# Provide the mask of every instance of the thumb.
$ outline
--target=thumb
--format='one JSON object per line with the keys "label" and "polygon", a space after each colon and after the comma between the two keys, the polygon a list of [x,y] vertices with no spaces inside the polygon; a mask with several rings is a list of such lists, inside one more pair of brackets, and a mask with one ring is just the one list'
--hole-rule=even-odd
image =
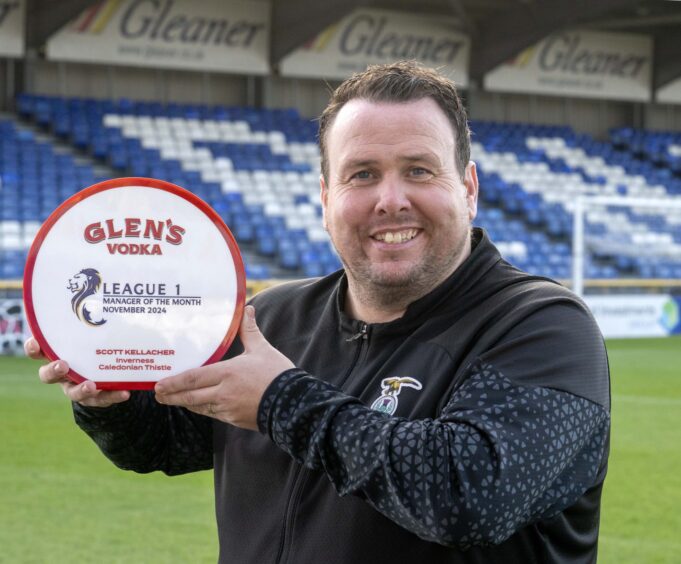
{"label": "thumb", "polygon": [[255,315],[255,308],[249,304],[245,308],[240,327],[239,333],[240,339],[245,350],[247,352],[260,343],[264,338],[257,325]]}

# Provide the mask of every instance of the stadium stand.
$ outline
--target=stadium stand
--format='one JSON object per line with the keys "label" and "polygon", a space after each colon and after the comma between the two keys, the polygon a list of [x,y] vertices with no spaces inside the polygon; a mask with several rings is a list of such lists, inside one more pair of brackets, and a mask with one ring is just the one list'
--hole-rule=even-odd
{"label": "stadium stand", "polygon": [[[615,128],[610,131],[610,140],[616,148],[639,159],[644,162],[648,161],[660,168],[662,171],[667,170],[672,174],[681,174],[681,132],[649,131],[641,130],[628,127],[621,128]],[[681,193],[678,181],[674,190],[675,194]]]}
{"label": "stadium stand", "polygon": [[[473,125],[476,136],[473,153],[482,171],[481,197],[492,204],[497,202],[512,215],[521,215],[528,226],[540,229],[549,238],[528,251],[528,255],[537,258],[537,264],[520,264],[531,271],[542,273],[542,265],[549,264],[547,275],[559,278],[567,277],[570,265],[569,241],[572,234],[572,215],[576,196],[624,196],[653,199],[661,199],[681,192],[681,180],[654,163],[639,159],[611,144],[597,142],[587,136],[575,134],[570,128],[517,124],[477,123]],[[681,278],[681,216],[678,210],[662,207],[644,210],[611,207],[607,209],[589,209],[586,215],[588,244],[596,260],[587,266],[586,277],[607,279],[635,276],[646,278]]]}
{"label": "stadium stand", "polygon": [[[187,188],[206,201],[221,215],[246,253],[247,276],[251,279],[325,275],[341,266],[320,221],[321,208],[318,202],[319,153],[315,139],[316,123],[302,118],[294,109],[264,109],[67,98],[23,94],[17,98],[18,114],[99,162],[106,162],[119,175],[159,177]],[[565,280],[571,276],[572,213],[577,195],[617,195],[658,198],[681,193],[681,182],[674,167],[674,152],[681,152],[681,136],[621,129],[612,131],[611,142],[598,142],[567,127],[473,121],[473,156],[479,167],[482,203],[476,223],[485,226],[505,256],[529,272]],[[7,280],[21,277],[26,251],[40,224],[59,203],[79,189],[100,180],[92,165],[76,163],[72,156],[56,153],[48,141],[39,141],[31,131],[6,120],[0,123],[0,163],[2,208],[0,276]],[[681,278],[681,217],[678,210],[607,209],[602,207],[587,210],[588,243],[592,253],[585,275],[590,278]],[[651,257],[650,248],[664,248],[665,258]]]}
{"label": "stadium stand", "polygon": [[[97,158],[105,160],[121,175],[159,177],[187,188],[211,204],[230,227],[246,255],[247,276],[252,279],[266,279],[275,276],[317,276],[336,270],[340,265],[319,222],[320,207],[310,203],[318,198],[318,175],[311,172],[310,159],[315,165],[319,158],[314,140],[315,125],[301,119],[295,111],[285,110],[260,111],[251,109],[141,103],[122,100],[117,103],[91,100],[67,100],[55,97],[21,96],[17,103],[22,115]],[[262,261],[248,260],[250,250],[256,250],[261,256],[273,258],[269,266]]]}
{"label": "stadium stand", "polygon": [[97,176],[92,166],[77,162],[72,155],[56,152],[51,143],[37,139],[33,132],[16,126],[13,121],[2,119],[0,126],[0,279],[18,279],[22,276],[27,251],[41,224],[59,203],[83,187],[103,179]]}

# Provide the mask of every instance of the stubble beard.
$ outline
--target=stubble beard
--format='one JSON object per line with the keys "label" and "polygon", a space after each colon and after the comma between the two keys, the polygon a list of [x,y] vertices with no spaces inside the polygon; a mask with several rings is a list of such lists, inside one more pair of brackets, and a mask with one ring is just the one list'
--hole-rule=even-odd
{"label": "stubble beard", "polygon": [[429,293],[447,279],[467,257],[470,251],[471,229],[469,225],[466,235],[462,237],[456,247],[446,254],[439,253],[434,249],[419,261],[404,272],[382,272],[375,270],[369,260],[351,265],[344,257],[339,254],[347,275],[349,288],[354,298],[371,308],[389,311],[405,309],[408,305]]}

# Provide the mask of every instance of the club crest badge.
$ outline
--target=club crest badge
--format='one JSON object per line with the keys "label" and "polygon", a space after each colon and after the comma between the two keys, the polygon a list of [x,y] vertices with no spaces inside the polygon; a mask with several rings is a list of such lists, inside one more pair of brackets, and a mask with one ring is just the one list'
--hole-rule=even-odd
{"label": "club crest badge", "polygon": [[73,294],[71,301],[73,312],[77,318],[87,325],[95,327],[103,325],[107,321],[102,317],[101,306],[101,302],[93,298],[99,291],[102,281],[100,273],[95,268],[85,268],[69,278],[67,287]]}
{"label": "club crest badge", "polygon": [[418,390],[422,390],[422,384],[417,380],[411,377],[391,377],[383,379],[381,383],[382,391],[381,395],[372,403],[371,408],[377,411],[391,415],[395,414],[398,404],[398,397],[404,386]]}

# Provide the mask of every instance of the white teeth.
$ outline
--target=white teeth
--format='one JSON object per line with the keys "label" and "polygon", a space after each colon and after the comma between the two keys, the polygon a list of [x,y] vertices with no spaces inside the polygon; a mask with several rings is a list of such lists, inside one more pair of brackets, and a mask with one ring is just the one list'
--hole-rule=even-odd
{"label": "white teeth", "polygon": [[393,244],[402,243],[410,240],[414,238],[417,233],[417,229],[412,229],[407,231],[395,232],[386,232],[374,235],[376,239],[385,242],[389,244]]}

